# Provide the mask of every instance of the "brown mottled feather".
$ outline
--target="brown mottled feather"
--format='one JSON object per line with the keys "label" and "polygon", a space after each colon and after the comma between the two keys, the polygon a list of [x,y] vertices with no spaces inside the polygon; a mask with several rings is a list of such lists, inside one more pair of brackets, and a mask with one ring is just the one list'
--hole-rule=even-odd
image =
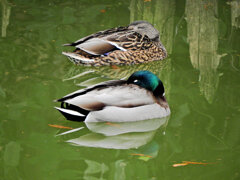
{"label": "brown mottled feather", "polygon": [[[95,62],[88,63],[86,63],[93,66],[112,65],[125,65],[138,64],[157,60],[161,60],[165,58],[167,55],[166,51],[164,51],[164,49],[159,47],[155,44],[153,43],[149,43],[151,44],[145,44],[148,46],[141,46],[143,47],[136,51],[134,46],[133,50],[125,51],[117,50],[112,52],[107,56],[100,56],[94,57]],[[78,51],[78,55],[81,56],[86,57],[86,55],[83,55],[84,51],[79,50],[81,51]],[[85,64],[82,62],[77,60],[76,64]],[[93,56],[89,55],[88,54],[89,59],[93,58]],[[149,46],[149,48],[146,47]]]}
{"label": "brown mottled feather", "polygon": [[[72,53],[62,53],[65,55],[73,62],[76,64],[81,64],[94,66],[113,65],[125,65],[138,64],[157,60],[161,60],[167,57],[167,53],[166,50],[159,40],[159,36],[157,39],[151,39],[143,33],[139,33],[132,29],[128,27],[120,27],[98,32],[81,39],[73,43],[67,45],[76,46],[77,49]],[[85,46],[84,47],[84,42],[91,42],[96,40],[97,43],[105,45],[106,43],[113,44],[107,50],[100,55],[92,54],[85,52],[88,49],[92,49]],[[98,48],[96,48],[96,52],[99,52]]]}

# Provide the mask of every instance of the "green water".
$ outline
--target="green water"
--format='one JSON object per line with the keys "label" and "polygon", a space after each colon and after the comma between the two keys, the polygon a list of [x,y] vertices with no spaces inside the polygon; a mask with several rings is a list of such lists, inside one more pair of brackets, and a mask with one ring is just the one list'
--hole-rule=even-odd
{"label": "green water", "polygon": [[[25,180],[60,179],[83,179],[87,180],[104,179],[166,179],[170,180],[183,179],[235,180],[240,179],[240,65],[240,1],[229,1],[205,0],[201,1],[183,0],[154,0],[147,2],[135,0],[126,1],[88,0],[46,1],[1,0],[0,77],[0,179],[7,180],[21,179]],[[122,125],[100,124],[90,127],[82,123],[68,121],[52,107],[59,105],[52,101],[84,86],[108,79],[117,79],[129,76],[132,72],[143,69],[152,71],[158,75],[165,85],[167,99],[171,108],[172,113],[169,119],[152,120],[145,124],[128,124]],[[163,61],[159,61],[140,65],[122,67],[118,69],[107,67],[93,68],[72,65],[60,52],[69,49],[60,45],[97,31],[121,25],[126,25],[135,20],[142,19],[149,21],[160,31],[162,41],[169,53],[169,57]],[[54,136],[68,130],[49,127],[49,123],[74,128],[85,127],[79,131],[60,136]],[[204,165],[192,165],[173,167],[173,165],[184,161],[204,162],[210,164]],[[151,126],[148,132],[134,132],[135,129]],[[86,145],[78,146],[66,142],[76,140]],[[100,131],[120,133],[112,135],[102,135]],[[144,154],[148,156],[140,156],[135,154]],[[84,71],[89,73],[80,76]],[[125,130],[129,132],[121,134]]]}

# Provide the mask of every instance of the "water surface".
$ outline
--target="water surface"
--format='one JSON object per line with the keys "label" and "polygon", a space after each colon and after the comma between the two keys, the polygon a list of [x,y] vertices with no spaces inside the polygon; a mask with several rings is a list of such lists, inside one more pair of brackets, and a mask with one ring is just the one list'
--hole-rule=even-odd
{"label": "water surface", "polygon": [[[45,0],[39,1],[1,0],[0,75],[0,133],[1,137],[0,146],[0,179],[109,179],[224,179],[240,179],[240,153],[240,62],[239,58],[240,54],[240,5],[239,1],[226,1],[206,0],[200,1],[184,0],[120,1],[87,0],[49,1]],[[123,132],[116,125],[106,124],[90,127],[82,123],[68,121],[58,112],[53,107],[57,105],[52,101],[84,86],[109,79],[117,79],[129,76],[133,72],[139,70],[149,70],[157,74],[165,85],[167,99],[170,105],[172,113],[168,120],[148,122],[155,123],[157,128],[153,128],[146,132],[129,132],[110,137],[98,132],[110,133],[103,128],[110,128],[110,132]],[[131,66],[123,66],[117,69],[109,67],[92,68],[73,65],[60,53],[68,48],[60,46],[97,31],[121,25],[126,25],[135,20],[148,20],[160,31],[161,39],[169,54],[167,60]],[[52,127],[48,124],[55,124],[73,128],[85,127],[79,131],[61,136],[54,136],[67,130]],[[205,162],[210,164],[204,165],[190,165],[179,167],[172,166],[183,161]],[[86,146],[77,146],[65,141],[80,139]],[[95,140],[94,145],[104,140],[98,147],[89,147],[85,144],[90,140]],[[118,145],[125,144],[127,148],[123,149]],[[142,127],[142,125],[136,124],[132,127]],[[127,131],[131,131],[137,128],[129,128]],[[142,154],[147,156],[138,156]]]}

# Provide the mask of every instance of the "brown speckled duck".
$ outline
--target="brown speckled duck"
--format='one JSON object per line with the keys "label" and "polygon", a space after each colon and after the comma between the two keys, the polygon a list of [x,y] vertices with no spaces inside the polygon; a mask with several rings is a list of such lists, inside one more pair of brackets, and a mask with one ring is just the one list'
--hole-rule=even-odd
{"label": "brown speckled duck", "polygon": [[157,60],[161,60],[167,57],[167,53],[165,48],[162,44],[159,37],[159,31],[154,28],[153,25],[145,21],[136,21],[125,27],[119,27],[106,30],[95,33],[80,39],[75,42],[68,44],[63,44],[66,46],[74,46],[76,49],[72,52],[63,52],[62,54],[66,55],[73,63],[78,64],[89,65],[93,66],[112,65],[127,65],[143,63]]}

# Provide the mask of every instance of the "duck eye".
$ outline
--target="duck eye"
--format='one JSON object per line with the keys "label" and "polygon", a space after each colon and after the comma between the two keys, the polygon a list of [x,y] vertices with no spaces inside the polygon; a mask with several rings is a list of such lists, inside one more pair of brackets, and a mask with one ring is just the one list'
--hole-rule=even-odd
{"label": "duck eye", "polygon": [[137,78],[136,80],[132,81],[135,83],[138,82]]}

